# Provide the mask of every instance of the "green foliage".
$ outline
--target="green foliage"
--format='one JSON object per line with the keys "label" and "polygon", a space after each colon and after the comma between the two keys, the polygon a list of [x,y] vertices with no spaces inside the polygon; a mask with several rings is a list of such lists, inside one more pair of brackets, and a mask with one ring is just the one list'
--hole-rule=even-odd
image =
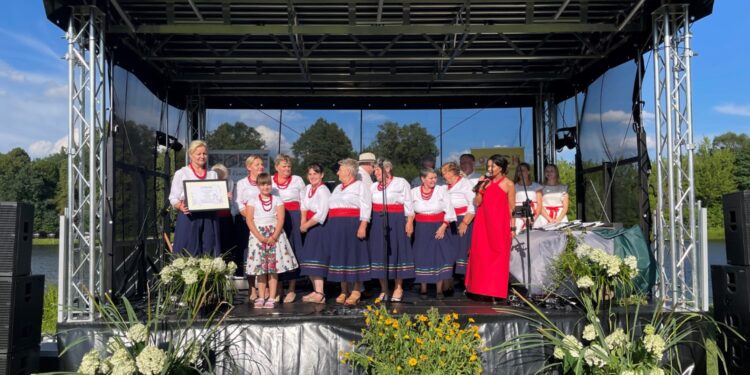
{"label": "green foliage", "polygon": [[180,297],[180,301],[197,310],[205,305],[211,305],[224,301],[231,304],[236,290],[232,282],[227,278],[235,274],[237,266],[233,261],[227,263],[220,257],[203,256],[199,257],[187,256],[173,256],[171,262],[160,270],[158,287],[165,290],[170,294]]}
{"label": "green foliage", "polygon": [[260,133],[255,129],[242,122],[235,122],[233,125],[225,122],[221,124],[214,130],[206,135],[206,140],[210,149],[223,150],[256,150],[265,149],[266,145]]}
{"label": "green foliage", "polygon": [[[392,161],[394,165],[411,165],[419,168],[422,158],[429,155],[436,156],[439,150],[435,144],[435,137],[429,134],[426,128],[417,123],[402,125],[388,121],[379,126],[379,130],[373,142],[369,145],[367,149],[373,152],[379,157],[383,157]],[[403,176],[408,180],[407,176]]]}
{"label": "green foliage", "polygon": [[400,318],[393,315],[382,305],[369,306],[364,314],[366,327],[362,331],[362,340],[354,344],[354,351],[342,353],[342,361],[362,370],[367,374],[478,374],[482,372],[480,353],[484,345],[473,319],[469,318],[467,323],[458,322],[459,317],[456,313],[440,315],[437,309],[431,308],[426,315],[420,314],[412,317],[403,313]]}
{"label": "green foliage", "polygon": [[569,203],[567,216],[570,221],[577,219],[577,212],[576,181],[576,177],[575,164],[569,161],[559,159],[557,164],[560,176],[561,183],[568,186],[568,195]]}
{"label": "green foliage", "polygon": [[45,289],[43,307],[42,330],[42,334],[53,335],[57,333],[57,317],[58,287],[54,284],[48,284]]}
{"label": "green foliage", "polygon": [[[326,180],[335,180],[335,175],[332,171],[337,164],[339,160],[354,156],[354,151],[350,140],[342,129],[335,123],[330,123],[320,117],[312,126],[304,131],[292,146],[292,150],[299,160],[299,164],[319,163],[325,168]],[[298,167],[297,171],[303,169]]]}
{"label": "green foliage", "polygon": [[722,196],[727,193],[732,192],[737,190],[737,183],[735,179],[735,163],[736,159],[734,153],[728,148],[721,149],[712,147],[708,138],[704,138],[696,151],[694,159],[694,177],[696,193],[696,200],[702,201],[703,205],[708,208],[708,217],[709,227],[714,228],[719,228],[723,226]]}

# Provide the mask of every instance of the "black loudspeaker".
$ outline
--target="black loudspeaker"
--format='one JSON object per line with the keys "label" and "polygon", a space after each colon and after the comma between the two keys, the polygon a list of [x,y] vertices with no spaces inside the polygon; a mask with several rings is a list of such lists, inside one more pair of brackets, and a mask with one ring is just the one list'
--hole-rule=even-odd
{"label": "black loudspeaker", "polygon": [[0,353],[0,373],[10,375],[27,375],[39,372],[38,371],[39,357],[40,350],[38,345],[18,350],[14,352]]}
{"label": "black loudspeaker", "polygon": [[714,310],[714,316],[717,321],[724,323],[736,330],[743,336],[750,337],[750,266],[716,265],[712,265],[711,270]]}
{"label": "black loudspeaker", "polygon": [[44,278],[43,274],[34,276],[12,277],[0,277],[0,352],[16,352],[20,348],[38,346],[41,339],[41,328],[43,308]]}
{"label": "black loudspeaker", "polygon": [[31,258],[32,240],[34,209],[32,205],[24,203],[8,202],[0,202],[0,276],[25,276],[31,274]]}
{"label": "black loudspeaker", "polygon": [[728,264],[737,265],[750,265],[750,189],[744,191],[731,193],[723,195],[723,201],[724,223],[726,246],[727,260]]}

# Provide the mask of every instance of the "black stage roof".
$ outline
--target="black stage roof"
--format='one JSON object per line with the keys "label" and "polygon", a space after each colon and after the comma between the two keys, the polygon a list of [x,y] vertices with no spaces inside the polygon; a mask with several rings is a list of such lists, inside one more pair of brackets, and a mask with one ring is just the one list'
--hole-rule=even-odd
{"label": "black stage roof", "polygon": [[569,97],[608,69],[634,57],[651,43],[651,12],[664,3],[689,3],[691,18],[698,19],[712,13],[713,0],[662,1],[658,0],[415,0],[403,1],[381,0],[89,0],[44,0],[48,18],[65,30],[72,6],[94,3],[107,14],[106,42],[117,64],[134,73],[159,96],[168,97],[171,104],[184,108],[187,93],[201,94],[207,108],[284,108],[319,109],[515,107],[532,106],[539,92],[553,93],[559,99]]}

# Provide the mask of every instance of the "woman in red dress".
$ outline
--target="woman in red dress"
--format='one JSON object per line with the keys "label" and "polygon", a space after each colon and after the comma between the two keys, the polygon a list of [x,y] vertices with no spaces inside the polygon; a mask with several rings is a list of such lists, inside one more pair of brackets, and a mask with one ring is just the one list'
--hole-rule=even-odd
{"label": "woman in red dress", "polygon": [[515,189],[513,181],[507,178],[508,162],[503,156],[495,154],[487,160],[487,171],[491,177],[481,179],[478,185],[478,189],[474,202],[476,209],[476,213],[467,269],[465,285],[467,291],[474,294],[499,298],[506,298],[508,290],[509,262],[512,236],[511,221],[511,212],[515,204]]}

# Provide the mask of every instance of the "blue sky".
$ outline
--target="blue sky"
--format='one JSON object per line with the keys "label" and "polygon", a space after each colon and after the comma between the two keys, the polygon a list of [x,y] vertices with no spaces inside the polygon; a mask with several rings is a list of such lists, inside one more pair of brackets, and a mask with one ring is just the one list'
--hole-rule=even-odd
{"label": "blue sky", "polygon": [[[33,157],[42,157],[67,144],[67,65],[63,57],[66,51],[63,31],[46,19],[41,0],[10,0],[13,5],[5,7],[0,17],[0,112],[3,122],[0,140],[0,152],[6,152],[15,147],[23,147]],[[750,1],[717,1],[712,15],[693,25],[693,48],[697,55],[692,61],[693,77],[693,105],[695,136],[699,138],[705,136],[711,137],[729,131],[750,134],[750,77],[746,67],[749,54],[744,37],[750,33],[750,25],[744,17],[750,13]],[[530,109],[468,109],[443,111],[443,158],[448,161],[471,147],[518,146],[530,147],[531,141],[528,129],[531,119]],[[360,111],[284,111],[282,133],[282,151],[287,151],[300,132],[320,117],[338,123],[351,138],[355,150],[359,149],[361,137],[365,146],[371,142],[377,131],[377,125],[387,120],[403,123],[421,122],[432,135],[439,135],[439,111],[364,111],[364,131],[360,134]],[[209,128],[223,121],[243,121],[258,128],[274,152],[278,144],[278,110],[268,110],[263,113],[256,111],[208,111]],[[651,72],[647,71],[643,87],[647,113],[653,113]],[[618,108],[608,108],[606,102],[602,109],[602,118],[612,117],[616,121]],[[649,136],[653,139],[653,125],[647,122]],[[560,157],[570,158],[573,153],[565,152]],[[525,125],[519,134],[519,124]]]}

